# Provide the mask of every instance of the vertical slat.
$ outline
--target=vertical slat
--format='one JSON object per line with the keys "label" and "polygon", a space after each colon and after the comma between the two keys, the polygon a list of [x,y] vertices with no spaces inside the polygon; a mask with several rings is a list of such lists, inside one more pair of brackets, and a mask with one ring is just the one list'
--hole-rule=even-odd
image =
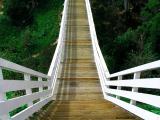
{"label": "vertical slat", "polygon": [[[31,80],[31,78],[29,74],[24,74],[24,80],[29,81]],[[32,94],[32,90],[30,89],[26,89],[26,93],[27,95]],[[32,106],[33,105],[33,101],[32,101],[28,103],[28,107]]]}
{"label": "vertical slat", "polygon": [[[118,76],[118,80],[122,80],[122,76]],[[117,86],[117,90],[121,90],[121,86]],[[116,96],[117,99],[120,99],[120,96]]]}
{"label": "vertical slat", "polygon": [[[133,81],[135,79],[139,79],[140,78],[140,74],[142,73],[138,72],[133,74],[135,75],[134,76]],[[132,90],[132,92],[138,92],[138,88],[137,87],[133,87]],[[136,105],[136,101],[135,100],[132,100],[131,99],[130,104],[135,105]]]}
{"label": "vertical slat", "polygon": [[[39,92],[42,92],[43,90],[43,86],[39,87]],[[38,77],[38,81],[42,81],[42,77]],[[45,98],[40,98],[40,100],[43,100]]]}
{"label": "vertical slat", "polygon": [[[7,113],[4,115],[0,116],[0,120],[9,120],[10,117],[8,113]],[[0,91],[0,101],[6,101],[6,94],[5,93],[1,93]],[[2,69],[0,66],[0,80],[3,80],[3,76]],[[5,109],[4,107],[3,109]],[[5,86],[4,85],[4,87],[5,87]],[[1,109],[2,109],[2,108],[1,107]]]}

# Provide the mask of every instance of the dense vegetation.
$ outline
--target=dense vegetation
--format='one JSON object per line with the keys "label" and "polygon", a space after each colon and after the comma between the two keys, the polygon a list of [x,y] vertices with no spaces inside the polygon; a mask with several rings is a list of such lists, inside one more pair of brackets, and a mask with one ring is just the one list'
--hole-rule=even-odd
{"label": "dense vegetation", "polygon": [[150,1],[144,0],[127,0],[129,1],[129,5],[127,10],[124,10],[123,1],[124,0],[99,0],[92,0],[92,6],[94,17],[97,33],[100,45],[108,66],[111,73],[132,67],[154,61],[160,59],[160,5],[160,1],[158,0],[148,0]]}
{"label": "dense vegetation", "polygon": [[[8,0],[3,0],[3,2],[0,1],[0,57],[11,61],[19,64],[33,69],[45,73],[47,73],[53,56],[56,45],[56,41],[58,37],[60,24],[61,14],[63,8],[63,4],[64,0]],[[18,79],[22,80],[24,79],[22,74],[17,74],[3,70],[5,80],[6,79]],[[8,99],[14,98],[25,94],[25,90],[21,90],[19,91],[14,91],[6,93]],[[26,104],[10,112],[11,117],[12,116],[26,108],[27,108],[27,104]],[[39,89],[32,89],[32,92],[37,92]],[[32,77],[32,81],[36,78]],[[36,100],[34,103],[38,101]]]}
{"label": "dense vegetation", "polygon": [[54,53],[54,50],[56,46],[57,45],[53,44],[56,40],[58,36],[60,22],[62,9],[63,0],[46,0],[48,1],[42,0],[3,0],[3,13],[0,17],[0,57],[1,57],[14,62],[25,66],[42,72],[47,73],[50,63]]}
{"label": "dense vegetation", "polygon": [[[95,23],[98,37],[100,46],[103,53],[104,58],[111,73],[130,68],[139,65],[154,61],[160,59],[160,0],[91,0],[92,5],[92,9]],[[137,106],[141,107],[155,113],[160,114],[160,108],[156,108],[152,106],[142,103],[137,102]],[[142,88],[138,90],[144,93],[160,95],[160,91],[153,89],[142,89]],[[151,77],[160,75],[160,70],[156,71],[150,71],[150,74],[146,73],[142,73],[142,77]],[[130,100],[126,98],[121,97],[122,100],[129,102]],[[121,89],[130,90],[132,88],[123,87]],[[125,1],[128,1],[127,6],[123,5]],[[132,76],[126,76],[129,77],[134,77]]]}
{"label": "dense vegetation", "polygon": [[[129,4],[124,7],[124,0],[91,0],[93,12],[99,43],[106,61],[108,67],[111,73],[125,69],[156,60],[160,59],[160,0],[128,0]],[[42,72],[47,73],[54,51],[55,47],[56,47],[55,43],[58,36],[60,19],[61,17],[62,5],[64,0],[3,0],[3,8],[0,1],[0,57],[4,58],[11,61]],[[25,92],[19,91],[13,92],[7,93],[7,99],[19,96]],[[148,109],[159,114],[160,110],[154,107],[142,104],[138,104],[138,106]],[[20,111],[28,106],[23,104],[23,106],[10,113],[13,115],[19,111]],[[156,94],[159,94],[159,91],[156,91]],[[6,76],[8,74],[3,74]],[[153,92],[149,90],[148,92]]]}

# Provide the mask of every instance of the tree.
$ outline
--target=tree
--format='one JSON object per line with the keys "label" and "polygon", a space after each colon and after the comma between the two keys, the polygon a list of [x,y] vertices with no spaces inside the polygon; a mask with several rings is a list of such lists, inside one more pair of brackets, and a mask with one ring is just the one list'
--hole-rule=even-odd
{"label": "tree", "polygon": [[10,19],[13,25],[20,26],[22,26],[27,25],[31,23],[33,19],[33,13],[35,6],[36,5],[35,0],[4,0],[5,12],[5,13]]}

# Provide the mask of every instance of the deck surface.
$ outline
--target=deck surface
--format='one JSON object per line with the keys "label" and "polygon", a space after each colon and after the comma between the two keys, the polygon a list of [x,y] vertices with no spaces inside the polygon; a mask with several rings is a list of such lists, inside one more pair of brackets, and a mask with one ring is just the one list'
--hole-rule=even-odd
{"label": "deck surface", "polygon": [[102,93],[98,75],[93,57],[93,52],[92,48],[88,22],[86,8],[84,0],[69,0],[69,5],[67,25],[67,31],[65,45],[65,53],[63,57],[62,66],[59,77],[58,90],[57,94],[53,96],[56,97],[56,101],[50,103],[46,109],[39,112],[37,117],[34,119],[41,120],[133,120],[138,119],[131,114],[110,102],[103,99],[103,95]]}

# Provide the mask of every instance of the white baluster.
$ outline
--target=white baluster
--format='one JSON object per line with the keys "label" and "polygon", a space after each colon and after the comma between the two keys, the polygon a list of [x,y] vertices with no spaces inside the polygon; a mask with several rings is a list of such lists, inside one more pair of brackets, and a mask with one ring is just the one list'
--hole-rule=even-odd
{"label": "white baluster", "polygon": [[[39,92],[42,92],[43,90],[43,86],[39,87]],[[42,81],[42,77],[38,77],[38,81]],[[43,100],[45,98],[41,97],[40,100]]]}
{"label": "white baluster", "polygon": [[[0,120],[9,120],[10,118],[9,114],[7,113],[4,115],[0,116]],[[0,93],[0,101],[6,101],[6,94],[1,92]],[[0,66],[0,80],[3,80],[3,76],[2,69]],[[4,87],[5,87],[5,86],[4,85]],[[5,108],[4,107],[4,109],[5,109]]]}
{"label": "white baluster", "polygon": [[[138,72],[133,74],[135,75],[134,76],[133,81],[135,79],[139,79],[140,78],[140,74],[142,73]],[[133,87],[132,90],[132,92],[138,92],[138,88],[137,87]],[[136,101],[135,100],[132,100],[131,99],[130,104],[135,105],[136,105]]]}
{"label": "white baluster", "polygon": [[[118,76],[118,80],[122,80],[122,76]],[[121,90],[121,86],[117,86],[117,90]],[[116,96],[117,99],[120,99],[120,96]]]}
{"label": "white baluster", "polygon": [[[30,81],[31,79],[30,75],[28,74],[24,74],[24,80],[26,81]],[[26,95],[28,95],[32,94],[32,90],[30,89],[26,89]],[[33,101],[32,101],[28,103],[28,107],[32,106],[33,105]]]}

